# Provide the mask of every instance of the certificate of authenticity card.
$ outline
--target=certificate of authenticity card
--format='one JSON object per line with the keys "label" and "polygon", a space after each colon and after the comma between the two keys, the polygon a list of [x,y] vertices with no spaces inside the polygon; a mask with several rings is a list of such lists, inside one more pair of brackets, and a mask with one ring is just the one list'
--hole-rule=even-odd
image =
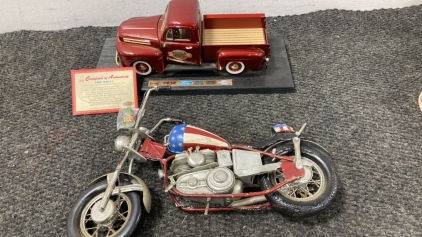
{"label": "certificate of authenticity card", "polygon": [[134,68],[127,67],[125,68],[109,68],[93,69],[71,70],[72,91],[72,111],[73,115],[93,114],[104,113],[118,112],[121,106],[138,107],[138,103],[136,79],[136,73]]}

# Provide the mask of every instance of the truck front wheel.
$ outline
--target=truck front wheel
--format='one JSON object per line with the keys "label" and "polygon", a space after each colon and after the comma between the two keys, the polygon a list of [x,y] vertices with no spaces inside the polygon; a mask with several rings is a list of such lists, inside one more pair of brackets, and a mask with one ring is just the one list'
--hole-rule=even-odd
{"label": "truck front wheel", "polygon": [[136,61],[133,65],[135,68],[138,75],[144,76],[148,75],[152,73],[152,66],[148,63],[144,61]]}
{"label": "truck front wheel", "polygon": [[228,73],[234,75],[242,73],[245,69],[246,68],[244,64],[245,63],[243,63],[239,61],[234,61],[227,63],[227,64],[225,68]]}

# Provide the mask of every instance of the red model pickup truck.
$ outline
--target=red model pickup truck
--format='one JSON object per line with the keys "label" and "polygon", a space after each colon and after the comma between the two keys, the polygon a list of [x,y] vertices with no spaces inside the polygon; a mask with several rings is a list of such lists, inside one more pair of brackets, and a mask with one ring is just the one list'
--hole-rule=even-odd
{"label": "red model pickup truck", "polygon": [[215,63],[217,70],[225,70],[231,74],[241,74],[245,69],[258,70],[270,59],[270,46],[267,38],[264,14],[222,14],[202,15],[199,6],[198,0],[170,0],[164,15],[141,17],[136,17],[126,20],[119,26],[116,41],[116,63],[120,66],[134,66],[139,75],[145,76],[155,72],[163,72],[168,64],[194,65],[200,66],[206,63]]}

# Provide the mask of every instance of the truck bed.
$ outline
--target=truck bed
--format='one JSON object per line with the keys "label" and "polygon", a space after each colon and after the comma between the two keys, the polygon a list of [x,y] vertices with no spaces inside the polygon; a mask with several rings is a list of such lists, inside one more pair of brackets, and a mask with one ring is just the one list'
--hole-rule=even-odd
{"label": "truck bed", "polygon": [[215,15],[204,15],[203,36],[203,46],[230,45],[266,45],[268,44],[266,36],[265,23],[265,14],[231,14],[229,15],[217,14]]}

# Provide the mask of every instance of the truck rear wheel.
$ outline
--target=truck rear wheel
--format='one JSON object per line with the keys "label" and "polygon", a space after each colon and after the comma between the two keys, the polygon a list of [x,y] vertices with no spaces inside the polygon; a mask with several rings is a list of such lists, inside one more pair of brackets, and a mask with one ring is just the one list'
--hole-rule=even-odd
{"label": "truck rear wheel", "polygon": [[148,75],[152,73],[152,66],[148,63],[144,61],[136,61],[133,65],[135,68],[138,75],[144,76]]}
{"label": "truck rear wheel", "polygon": [[245,63],[243,63],[239,61],[234,61],[227,63],[227,64],[225,68],[228,73],[234,75],[242,73],[245,69],[246,68],[244,64]]}

